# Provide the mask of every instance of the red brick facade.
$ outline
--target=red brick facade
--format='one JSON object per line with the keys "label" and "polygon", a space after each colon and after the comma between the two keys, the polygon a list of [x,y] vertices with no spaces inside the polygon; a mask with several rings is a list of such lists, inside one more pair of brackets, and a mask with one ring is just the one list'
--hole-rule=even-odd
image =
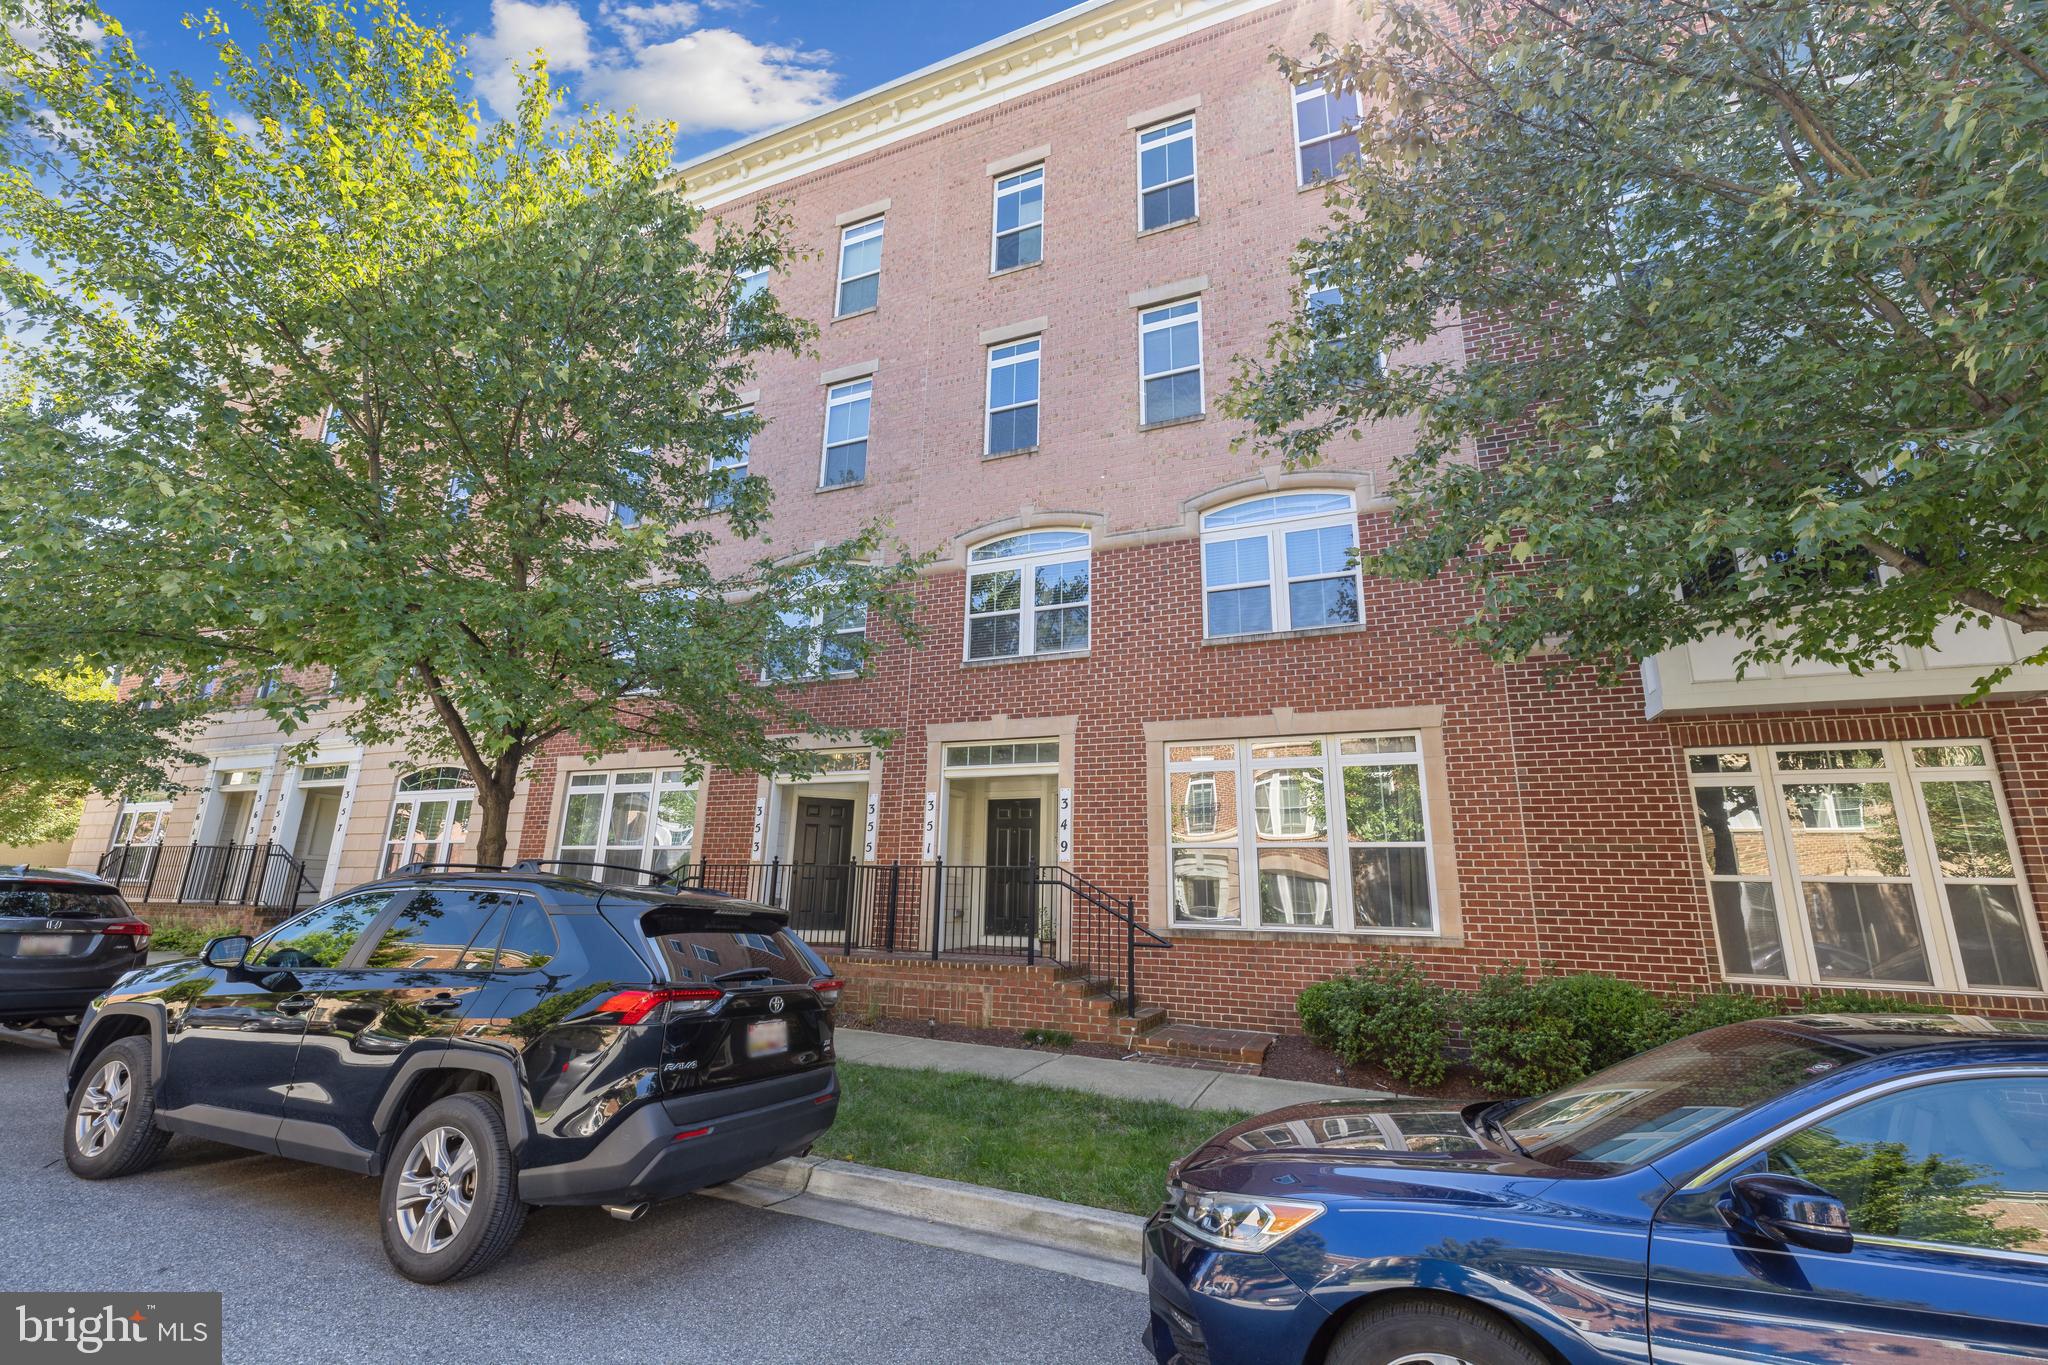
{"label": "red brick facade", "polygon": [[[1290,305],[1287,256],[1327,211],[1294,184],[1289,93],[1269,62],[1273,48],[1300,51],[1330,17],[1329,7],[1279,2],[718,206],[727,214],[786,198],[801,246],[817,252],[773,284],[787,307],[822,320],[817,355],[763,368],[751,470],[775,486],[775,547],[792,551],[884,515],[912,547],[946,552],[919,590],[920,650],[884,637],[866,677],[813,684],[806,702],[824,721],[899,732],[880,764],[877,859],[920,860],[931,727],[1072,717],[1073,872],[1137,904],[1140,916],[1175,944],[1140,961],[1140,991],[1178,1020],[1236,1028],[1293,1029],[1296,991],[1387,948],[1417,954],[1449,982],[1513,961],[1612,971],[1671,990],[1708,990],[1721,979],[1683,754],[1687,747],[1972,736],[1990,740],[2030,886],[2048,885],[2048,702],[2032,699],[1647,719],[1641,686],[1545,685],[1538,665],[1502,669],[1445,639],[1466,608],[1456,588],[1366,580],[1357,627],[1287,637],[1204,641],[1199,510],[1284,483],[1345,488],[1359,499],[1362,544],[1387,533],[1376,495],[1410,433],[1389,423],[1336,450],[1321,477],[1262,469],[1216,406],[1237,356],[1259,353],[1267,329]],[[1177,928],[1169,924],[1157,873],[1165,813],[1154,797],[1162,754],[1145,727],[1297,712],[1303,733],[1327,731],[1317,715],[1420,711],[1438,716],[1447,826],[1434,831],[1455,869],[1456,923],[1433,937]],[[965,546],[995,526],[1082,526],[1092,530],[1092,643],[1080,657],[964,664]],[[936,968],[853,985],[848,1006],[1006,1027],[1042,1024],[1088,1034],[1084,1009],[1042,972]],[[1139,430],[1136,295],[1172,283],[1202,297],[1208,416],[1191,425]],[[985,351],[980,332],[1045,318],[1040,448],[993,462],[980,458]],[[1202,206],[1198,221],[1146,236],[1135,229],[1134,116],[1161,107],[1194,109]],[[1045,262],[998,277],[988,271],[991,178],[986,165],[1046,147]],[[847,491],[816,492],[824,402],[820,374],[876,361],[868,481]],[[830,322],[839,217],[888,201],[879,309]],[[716,861],[750,858],[757,777],[718,772],[705,783],[696,854]],[[521,853],[554,853],[557,759],[534,765]],[[1123,934],[1105,915],[1077,913],[1068,958],[1119,971]],[[2048,1016],[2048,996],[1949,997],[1969,1006]],[[1498,346],[1486,327],[1451,324],[1430,349]]]}

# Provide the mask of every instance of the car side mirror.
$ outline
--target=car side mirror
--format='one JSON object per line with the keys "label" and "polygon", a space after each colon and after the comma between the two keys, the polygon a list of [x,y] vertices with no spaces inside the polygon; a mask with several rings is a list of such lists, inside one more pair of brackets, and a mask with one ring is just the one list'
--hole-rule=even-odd
{"label": "car side mirror", "polygon": [[1729,1199],[1721,1204],[1725,1215],[1741,1230],[1771,1242],[1829,1253],[1847,1253],[1854,1247],[1847,1208],[1841,1199],[1806,1181],[1784,1175],[1759,1173],[1741,1177],[1732,1182]]}
{"label": "car side mirror", "polygon": [[211,939],[205,945],[200,955],[201,962],[211,967],[227,969],[243,966],[253,941],[249,935],[230,935]]}

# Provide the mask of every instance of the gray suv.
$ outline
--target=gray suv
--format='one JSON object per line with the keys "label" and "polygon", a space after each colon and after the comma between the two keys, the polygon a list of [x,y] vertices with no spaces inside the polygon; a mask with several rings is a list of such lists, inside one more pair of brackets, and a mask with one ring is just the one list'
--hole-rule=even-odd
{"label": "gray suv", "polygon": [[146,964],[151,929],[137,918],[114,884],[77,871],[16,866],[0,868],[0,1025],[52,1028],[67,1047],[72,1042],[80,1015],[124,974]]}

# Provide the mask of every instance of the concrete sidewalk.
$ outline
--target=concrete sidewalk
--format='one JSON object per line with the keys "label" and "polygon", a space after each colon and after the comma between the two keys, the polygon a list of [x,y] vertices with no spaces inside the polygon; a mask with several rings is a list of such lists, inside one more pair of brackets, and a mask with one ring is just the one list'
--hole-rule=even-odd
{"label": "concrete sidewalk", "polygon": [[1164,1101],[1186,1109],[1261,1112],[1313,1100],[1387,1098],[1384,1092],[1149,1063],[920,1038],[843,1028],[835,1033],[839,1061],[903,1069],[925,1069],[981,1075],[1031,1084],[1141,1100]]}

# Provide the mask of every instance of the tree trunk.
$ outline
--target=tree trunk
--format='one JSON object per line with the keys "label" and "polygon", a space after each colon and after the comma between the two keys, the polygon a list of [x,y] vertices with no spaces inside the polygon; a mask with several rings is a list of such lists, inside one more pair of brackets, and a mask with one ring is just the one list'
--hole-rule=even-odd
{"label": "tree trunk", "polygon": [[490,781],[477,783],[476,833],[472,846],[475,861],[486,866],[505,865],[509,839],[509,813],[517,788],[518,763],[498,763]]}

